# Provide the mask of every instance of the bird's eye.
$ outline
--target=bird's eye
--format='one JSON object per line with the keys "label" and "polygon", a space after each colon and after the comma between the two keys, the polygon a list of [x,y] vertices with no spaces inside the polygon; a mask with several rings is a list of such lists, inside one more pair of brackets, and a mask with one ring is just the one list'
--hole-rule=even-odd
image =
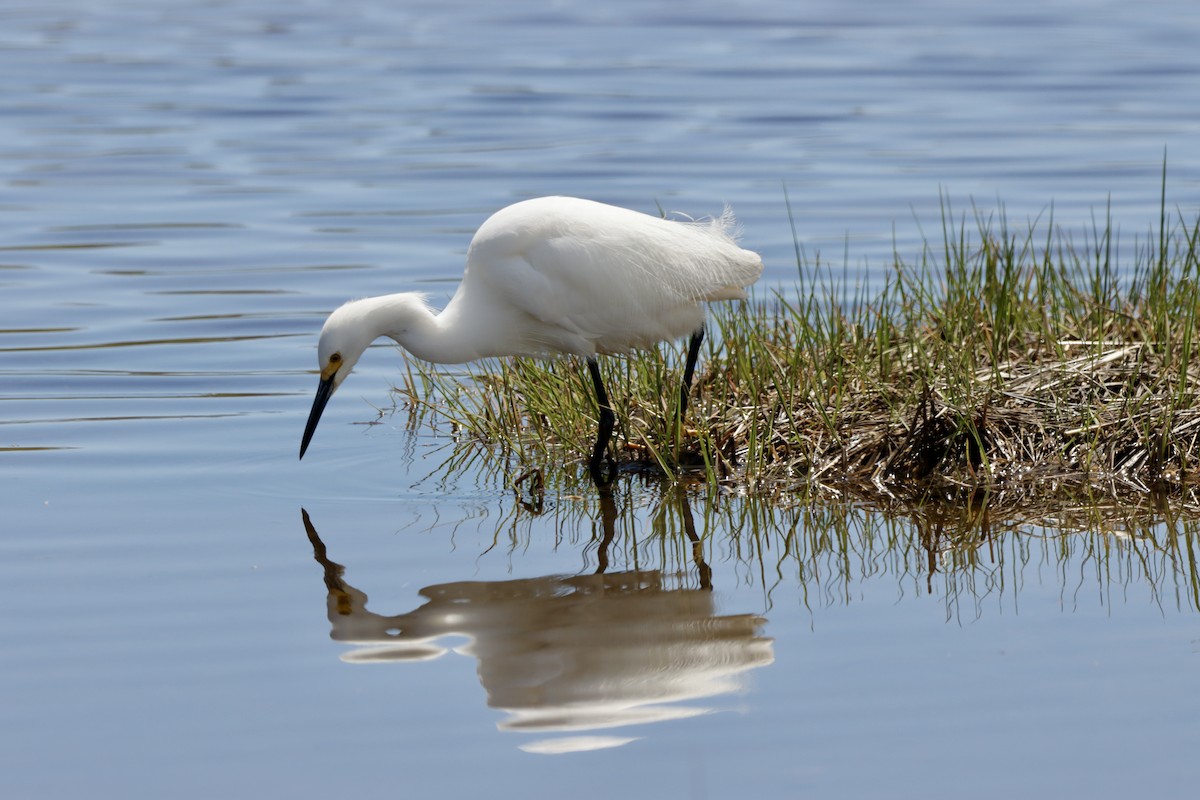
{"label": "bird's eye", "polygon": [[342,358],[340,353],[335,353],[330,356],[329,361],[330,364],[337,364],[341,362]]}

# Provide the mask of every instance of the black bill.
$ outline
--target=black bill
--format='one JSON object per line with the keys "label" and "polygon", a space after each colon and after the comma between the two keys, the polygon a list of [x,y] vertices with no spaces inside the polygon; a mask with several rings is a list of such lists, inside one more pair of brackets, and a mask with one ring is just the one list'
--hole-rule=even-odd
{"label": "black bill", "polygon": [[328,378],[322,379],[319,384],[301,442],[300,451],[300,458],[302,459],[314,433],[323,411],[334,391],[334,377],[332,373]]}

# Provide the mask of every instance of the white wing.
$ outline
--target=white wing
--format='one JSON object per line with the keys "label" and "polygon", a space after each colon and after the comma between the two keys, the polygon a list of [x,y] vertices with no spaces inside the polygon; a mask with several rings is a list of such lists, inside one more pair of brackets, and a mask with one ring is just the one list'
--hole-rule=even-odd
{"label": "white wing", "polygon": [[758,255],[740,248],[731,234],[734,219],[728,211],[719,219],[705,223],[676,222],[586,200],[554,197],[525,201],[497,212],[478,231],[469,249],[467,270],[461,292],[475,300],[470,306],[505,304],[523,318],[530,349],[583,353],[624,351],[688,335],[703,322],[702,302],[745,297],[744,288],[758,279],[763,267]]}

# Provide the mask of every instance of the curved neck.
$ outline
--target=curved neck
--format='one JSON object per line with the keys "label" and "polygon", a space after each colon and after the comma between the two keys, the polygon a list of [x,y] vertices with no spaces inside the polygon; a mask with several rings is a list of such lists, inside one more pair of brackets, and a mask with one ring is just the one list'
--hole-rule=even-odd
{"label": "curved neck", "polygon": [[377,337],[388,336],[419,359],[436,363],[463,363],[480,357],[480,350],[467,328],[453,325],[449,315],[444,312],[437,314],[426,304],[422,295],[414,292],[362,299],[364,317],[367,327]]}

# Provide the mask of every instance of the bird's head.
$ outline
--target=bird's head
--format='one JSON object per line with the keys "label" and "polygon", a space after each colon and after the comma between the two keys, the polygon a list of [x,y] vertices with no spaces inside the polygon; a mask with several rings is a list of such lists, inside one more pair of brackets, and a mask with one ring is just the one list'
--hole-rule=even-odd
{"label": "bird's head", "polygon": [[303,436],[300,451],[300,459],[304,455],[326,404],[352,370],[362,354],[376,337],[367,326],[360,309],[353,303],[348,303],[334,311],[327,319],[322,329],[318,344],[318,365],[320,380]]}

